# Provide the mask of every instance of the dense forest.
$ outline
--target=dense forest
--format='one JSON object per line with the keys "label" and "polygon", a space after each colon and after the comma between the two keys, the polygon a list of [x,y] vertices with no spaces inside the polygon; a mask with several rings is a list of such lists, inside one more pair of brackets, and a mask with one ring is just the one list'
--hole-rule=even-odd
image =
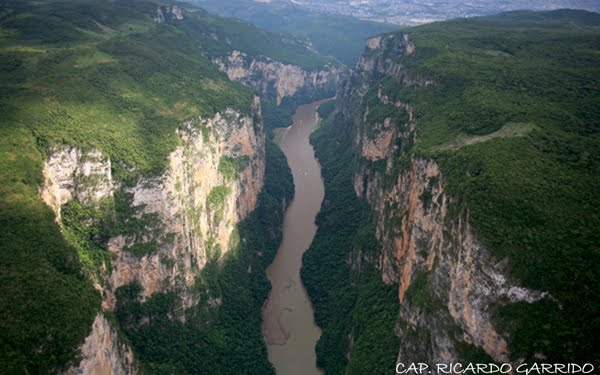
{"label": "dense forest", "polygon": [[[392,372],[402,348],[417,350],[414,361],[432,358],[435,329],[447,335],[448,359],[490,362],[496,360],[450,312],[450,299],[442,273],[444,256],[460,258],[466,241],[456,228],[459,222],[504,274],[497,276],[520,292],[536,291],[542,298],[515,301],[507,294],[483,308],[489,324],[506,342],[506,361],[599,363],[600,301],[600,14],[581,11],[513,12],[493,16],[445,21],[391,32],[397,27],[338,16],[311,15],[292,4],[266,4],[262,2],[194,0],[211,11],[247,20],[218,17],[195,5],[147,0],[5,0],[0,5],[0,374],[58,374],[81,362],[81,349],[96,317],[106,318],[119,344],[132,349],[135,367],[143,374],[274,374],[261,331],[261,310],[271,288],[265,273],[280,244],[284,209],[294,196],[294,182],[284,154],[272,139],[274,128],[288,126],[298,105],[334,95],[333,89],[285,96],[280,103],[228,78],[214,62],[240,50],[245,56],[292,65],[308,74],[329,66],[341,71],[336,100],[319,106],[320,126],[311,137],[326,188],[315,239],[304,255],[301,276],[314,306],[315,320],[323,331],[316,347],[318,365],[327,374],[380,374]],[[171,155],[196,133],[208,160],[228,146],[208,142],[217,137],[208,120],[229,112],[239,113],[238,131],[248,119],[247,137],[233,147],[238,154],[255,140],[257,160],[264,161],[264,184],[256,189],[257,196],[229,204],[236,210],[250,207],[248,216],[238,222],[224,220],[226,202],[250,161],[244,156],[214,157],[215,182],[198,207],[189,207],[173,219],[209,213],[206,226],[234,226],[225,250],[212,234],[201,240],[206,262],[193,276],[188,290],[178,281],[147,294],[140,281],[127,282],[108,292],[109,277],[118,255],[108,242],[125,238],[121,251],[138,263],[155,257],[157,269],[173,268],[177,261],[161,253],[177,233],[164,233],[158,213],[146,213],[147,204],[136,205],[135,191],[148,194],[150,184],[166,184]],[[439,176],[429,179],[412,204],[426,214],[431,207],[444,207],[440,233],[446,253],[430,257],[424,243],[416,243],[415,268],[398,280],[382,277],[386,235],[395,232],[408,237],[411,214],[391,215],[411,194],[401,189],[419,176],[415,166],[424,160],[439,168]],[[51,209],[41,199],[48,160],[61,148],[79,153],[81,165],[105,164],[115,190],[94,205],[77,198]],[[361,155],[370,139],[385,145],[384,130],[393,141],[370,155]],[[73,183],[92,188],[103,183],[82,172]],[[464,296],[465,311],[479,303]],[[398,250],[396,270],[407,262]],[[67,177],[60,188],[74,189]],[[381,33],[364,48],[366,37]],[[247,174],[262,179],[262,169]],[[365,195],[358,191],[361,186],[373,188]],[[379,213],[376,199],[386,199]],[[346,66],[356,67],[346,78]]]}
{"label": "dense forest", "polygon": [[141,304],[138,299],[139,285],[131,284],[117,290],[118,304],[115,315],[119,327],[140,361],[143,372],[147,374],[175,373],[180,374],[237,374],[241,373],[264,374],[274,373],[268,361],[260,327],[261,323],[261,309],[270,289],[265,272],[266,268],[273,260],[281,239],[281,225],[283,218],[281,202],[291,200],[293,193],[292,177],[284,156],[277,146],[268,141],[266,149],[267,156],[266,183],[261,194],[258,209],[247,219],[239,224],[235,241],[237,245],[222,257],[215,256],[205,266],[195,285],[201,295],[201,299],[216,302],[212,304],[199,304],[185,312],[185,323],[172,318],[183,314],[179,310],[178,297],[173,293],[158,294]]}
{"label": "dense forest", "polygon": [[[316,221],[319,227],[313,243],[303,257],[302,279],[315,306],[315,320],[324,331],[316,347],[318,364],[327,373],[376,374],[388,372],[396,357],[399,340],[394,334],[393,327],[398,314],[397,285],[384,285],[375,264],[371,260],[380,257],[380,247],[375,237],[375,228],[370,222],[370,211],[366,203],[357,198],[352,185],[353,159],[351,127],[343,123],[341,116],[333,114],[333,102],[329,102],[318,109],[321,116],[330,115],[313,134],[311,140],[322,168],[325,187],[324,203]],[[352,349],[348,354],[348,339],[349,335]]]}
{"label": "dense forest", "polygon": [[227,1],[211,0],[193,0],[193,2],[213,13],[226,17],[233,17],[245,20],[266,30],[288,33],[305,40],[320,54],[324,56],[331,56],[350,67],[354,66],[363,49],[365,41],[368,37],[397,29],[399,26],[385,23],[365,21],[352,17],[330,14],[317,14],[291,2],[278,1],[272,2],[262,2],[250,0],[231,0]]}
{"label": "dense forest", "polygon": [[[522,303],[500,307],[496,314],[499,324],[512,335],[512,358],[531,357],[539,350],[555,360],[590,360],[597,356],[598,338],[591,334],[599,329],[599,300],[593,296],[599,284],[600,198],[596,188],[600,182],[600,106],[600,62],[598,58],[600,15],[587,12],[566,10],[545,13],[517,12],[482,19],[450,21],[440,25],[423,26],[409,31],[418,48],[414,57],[399,60],[414,74],[430,77],[440,84],[421,90],[402,89],[391,81],[384,86],[385,92],[414,104],[417,112],[417,141],[414,152],[438,159],[448,180],[448,190],[470,211],[470,222],[478,235],[497,257],[510,259],[511,274],[528,287],[548,291],[560,301],[559,305],[541,301],[532,304]],[[466,139],[484,135],[488,140],[471,144]]]}
{"label": "dense forest", "polygon": [[[185,17],[179,22],[157,23],[154,18],[161,4],[140,0],[101,3],[83,0],[68,2],[4,1],[0,7],[0,106],[1,110],[0,165],[1,252],[0,293],[0,361],[3,373],[53,373],[74,362],[78,348],[90,331],[94,317],[101,307],[101,296],[91,283],[104,275],[114,255],[106,250],[109,237],[159,229],[155,216],[141,215],[132,205],[132,196],[126,191],[141,179],[159,175],[166,169],[167,157],[181,142],[176,132],[184,121],[208,117],[232,107],[244,114],[251,114],[252,90],[229,80],[209,59],[237,48],[251,54],[261,54],[311,68],[332,61],[316,55],[288,36],[265,32],[247,23],[215,17],[194,6],[182,4]],[[135,283],[118,289],[119,302],[115,314],[106,313],[124,341],[132,347],[142,369],[152,373],[202,371],[212,373],[244,369],[262,373],[272,372],[260,331],[260,309],[269,287],[263,272],[277,247],[284,200],[289,200],[294,190],[285,159],[276,146],[266,143],[266,180],[258,209],[237,228],[235,249],[225,258],[218,258],[218,250],[197,280],[197,292],[203,298],[223,301],[217,308],[200,307],[184,313],[176,309],[178,298],[173,292],[159,294],[142,303],[137,299],[139,288]],[[123,189],[97,207],[86,206],[74,199],[63,205],[61,223],[57,224],[54,214],[38,197],[40,185],[44,184],[43,163],[53,148],[65,145],[86,151],[101,150],[112,162],[112,176]],[[140,259],[157,251],[156,242],[142,242],[125,249]],[[222,159],[218,170],[228,179],[237,176],[239,160]],[[228,191],[214,188],[207,202],[218,206]],[[152,324],[140,326],[140,321],[148,318]],[[240,272],[252,266],[256,272]],[[215,35],[230,43],[217,42]],[[200,132],[208,132],[199,121]]]}
{"label": "dense forest", "polygon": [[[416,27],[381,36],[378,47],[366,47],[361,62],[338,98],[337,109],[323,107],[321,115],[330,117],[312,138],[322,165],[327,195],[318,219],[319,233],[306,256],[302,275],[315,305],[317,322],[323,327],[323,336],[317,346],[319,363],[330,373],[352,372],[369,358],[368,363],[386,363],[389,370],[398,354],[388,347],[428,347],[436,327],[411,327],[414,322],[396,320],[399,308],[419,316],[443,317],[447,302],[438,299],[443,284],[435,285],[437,263],[414,272],[403,303],[399,304],[396,285],[382,285],[376,269],[381,260],[380,245],[374,239],[376,214],[354,195],[355,174],[370,170],[385,191],[391,191],[403,175],[410,176],[415,160],[432,160],[440,164],[442,182],[450,199],[445,224],[451,225],[467,218],[477,239],[508,268],[508,278],[534,290],[542,290],[552,296],[534,302],[499,300],[491,307],[492,324],[509,339],[510,361],[529,360],[570,361],[598,363],[598,316],[599,256],[600,200],[596,187],[600,184],[599,133],[600,64],[598,59],[600,15],[587,12],[566,10],[551,12],[516,12],[481,18],[455,20]],[[384,159],[372,162],[359,155],[363,139],[377,137],[385,120],[395,137]],[[491,358],[482,350],[463,340],[455,322],[440,320],[455,342],[457,355],[465,360],[490,362]],[[362,326],[360,305],[379,310],[379,335],[369,336],[369,327]],[[431,180],[419,198],[426,208],[433,196],[430,190],[439,180]],[[383,230],[399,227],[406,217],[398,217],[383,224]],[[446,231],[443,238],[453,244],[449,251],[459,251],[461,243]],[[411,120],[405,108],[410,108],[414,116],[414,131],[409,131]],[[408,53],[397,46],[407,45],[407,40],[414,44]],[[427,360],[427,348],[416,355],[419,360]],[[385,373],[385,365],[368,373]],[[402,332],[400,337],[384,335],[393,331]],[[417,243],[417,251],[426,254],[427,250]],[[369,286],[370,294],[360,294]],[[376,311],[364,312],[375,317]]]}

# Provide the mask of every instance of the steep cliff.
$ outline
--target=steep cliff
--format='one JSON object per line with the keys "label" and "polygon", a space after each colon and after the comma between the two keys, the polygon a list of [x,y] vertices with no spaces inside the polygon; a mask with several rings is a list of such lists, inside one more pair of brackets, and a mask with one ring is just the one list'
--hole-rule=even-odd
{"label": "steep cliff", "polygon": [[323,56],[333,56],[341,62],[350,67],[354,66],[364,47],[364,42],[368,37],[397,29],[399,27],[390,23],[370,22],[351,17],[339,16],[331,14],[317,14],[301,8],[297,4],[284,2],[260,2],[244,0],[232,0],[225,2],[217,0],[193,0],[196,4],[209,11],[224,17],[231,17],[245,20],[265,30],[287,33],[304,38]]}
{"label": "steep cliff", "polygon": [[[157,294],[175,290],[181,301],[180,319],[185,319],[185,310],[199,302],[199,293],[193,288],[201,271],[210,258],[218,259],[230,250],[234,228],[255,209],[264,181],[265,157],[265,137],[260,119],[260,103],[256,97],[253,116],[245,116],[234,110],[228,110],[209,119],[200,119],[183,123],[178,132],[182,144],[169,155],[167,170],[160,176],[142,179],[133,187],[113,186],[109,159],[97,150],[87,152],[68,146],[51,152],[44,166],[45,183],[40,190],[40,196],[56,213],[57,221],[61,223],[61,206],[74,199],[84,206],[99,206],[103,200],[112,200],[114,194],[120,195],[128,206],[118,208],[132,216],[120,218],[122,226],[135,221],[139,226],[134,230],[126,229],[100,244],[111,253],[110,260],[100,265],[101,273],[91,275],[103,298],[103,311],[112,311],[116,307],[115,292],[119,287],[135,283],[140,285],[142,300]],[[112,367],[119,364],[102,364],[102,358],[87,358],[86,353],[96,355],[86,347],[95,343],[108,346],[103,349],[118,359],[116,332],[107,333],[106,322],[100,315],[96,319],[92,333],[82,348],[84,356],[83,368],[91,363]],[[74,241],[73,246],[82,246]],[[88,225],[96,224],[93,219]]]}
{"label": "steep cliff", "polygon": [[[281,214],[293,191],[289,170],[277,149],[266,141],[260,100],[247,87],[229,80],[208,58],[243,44],[257,52],[266,45],[272,53],[286,54],[283,38],[235,21],[220,19],[188,4],[163,6],[144,0],[108,4],[89,1],[68,3],[42,2],[10,2],[0,25],[12,34],[0,41],[2,86],[6,93],[0,101],[7,114],[2,120],[1,256],[3,342],[0,359],[8,373],[192,373],[200,368],[213,373],[239,372],[242,367],[261,374],[272,372],[260,331],[260,307],[269,290],[264,271],[280,241]],[[291,61],[300,55],[312,63],[314,54],[302,50],[287,54]]]}
{"label": "steep cliff", "polygon": [[[178,131],[182,145],[169,155],[167,171],[161,176],[143,179],[131,188],[121,188],[120,194],[129,197],[130,210],[136,214],[130,219],[155,218],[143,228],[144,233],[121,234],[108,239],[107,248],[118,257],[112,261],[111,289],[136,281],[142,285],[146,297],[164,288],[165,283],[174,287],[177,280],[182,281],[182,286],[190,286],[197,271],[203,267],[209,255],[207,246],[218,246],[222,252],[227,252],[231,233],[236,223],[245,218],[256,206],[258,194],[262,188],[264,172],[264,136],[261,123],[234,110],[229,110],[210,119],[186,122]],[[114,193],[109,159],[96,150],[86,153],[72,147],[52,151],[44,166],[45,182],[40,191],[40,196],[55,212],[60,222],[60,207],[73,199],[84,205],[97,205],[103,198],[112,198]],[[156,250],[137,258],[132,248],[140,244]],[[168,263],[167,259],[174,261],[188,259],[191,263],[176,264],[170,270],[162,263]],[[107,295],[107,308],[113,305]]]}
{"label": "steep cliff", "polygon": [[155,17],[154,18],[155,22],[160,23],[164,23],[166,22],[171,23],[182,20],[184,19],[183,12],[179,6],[175,5],[169,6],[161,6],[157,8]]}
{"label": "steep cliff", "polygon": [[318,55],[307,38],[265,31],[241,20],[232,18],[220,19],[190,5],[180,6],[162,6],[156,11],[155,22],[174,26],[182,33],[194,41],[199,50],[233,81],[239,82],[254,89],[262,98],[264,120],[268,128],[288,125],[294,110],[298,105],[322,98],[334,96],[339,81],[348,74],[348,69],[333,57]]}
{"label": "steep cliff", "polygon": [[82,360],[78,366],[69,368],[64,374],[67,375],[83,375],[87,374],[108,375],[114,375],[137,374],[133,353],[129,347],[121,342],[116,331],[102,314],[98,314],[94,321],[91,334],[86,338],[84,343],[81,348],[81,354]]}
{"label": "steep cliff", "polygon": [[[264,134],[261,123],[234,110],[229,110],[222,114],[217,114],[214,118],[200,121],[199,128],[192,122],[184,123],[179,133],[183,143],[169,157],[168,169],[161,177],[149,179],[142,179],[136,186],[125,191],[131,198],[132,208],[140,218],[154,217],[152,224],[146,226],[141,233],[125,234],[113,237],[107,242],[108,249],[118,256],[112,262],[113,271],[110,277],[110,286],[113,291],[121,286],[136,282],[142,286],[144,298],[169,289],[176,289],[180,291],[184,307],[195,303],[193,294],[189,290],[193,285],[198,274],[210,257],[219,257],[229,251],[232,233],[237,223],[244,219],[256,206],[263,182],[265,164],[264,155]],[[106,308],[114,308],[114,301],[109,291],[106,296]],[[132,249],[141,246],[152,249],[138,254]]]}
{"label": "steep cliff", "polygon": [[[396,362],[433,364],[497,362],[515,365],[524,361],[599,361],[590,343],[598,340],[579,327],[597,325],[590,320],[598,306],[584,285],[597,279],[593,229],[599,225],[587,203],[598,160],[575,166],[564,159],[570,151],[549,151],[550,144],[561,144],[582,157],[599,146],[591,134],[578,127],[598,116],[597,111],[586,112],[588,117],[556,124],[554,116],[559,112],[585,107],[585,99],[564,92],[559,100],[577,105],[558,109],[553,93],[557,86],[530,65],[530,58],[575,88],[587,85],[585,76],[596,69],[587,63],[583,45],[574,48],[578,63],[575,77],[560,67],[561,56],[548,65],[542,62],[542,48],[549,48],[556,24],[519,24],[539,31],[538,46],[525,57],[520,47],[526,42],[509,30],[515,21],[510,16],[472,21],[456,21],[370,38],[354,72],[338,93],[337,112],[330,120],[329,137],[337,138],[335,142],[317,138],[317,147],[322,149],[325,179],[333,175],[330,189],[342,189],[334,182],[344,177],[343,168],[330,166],[329,160],[347,139],[353,147],[351,180],[357,197],[367,202],[373,215],[364,223],[357,218],[349,224],[358,226],[353,242],[340,244],[349,248],[343,256],[348,265],[337,269],[351,278],[348,286],[316,275],[318,259],[329,261],[327,240],[322,238],[309,250],[304,274],[325,332],[317,351],[326,370],[334,372],[343,368],[350,373],[391,370],[394,366],[387,351],[368,351],[366,343],[374,343],[374,332],[386,332],[366,324],[364,304],[370,299],[360,292],[369,285],[372,266],[381,282],[396,289],[397,314],[387,329],[398,337]],[[358,307],[339,314],[330,309],[335,302],[323,297],[318,283],[328,285],[330,295],[355,293]],[[382,297],[372,297],[369,303],[380,304],[380,309],[371,311],[375,319],[386,319],[393,310]],[[333,339],[346,341],[345,360],[340,350],[326,351],[324,346]],[[587,318],[577,316],[579,309],[568,306],[581,298],[590,301],[584,310]],[[587,274],[584,280],[570,282],[571,263]],[[562,228],[563,219],[578,227],[582,237],[571,236]],[[326,215],[339,215],[342,207],[325,209],[323,224],[330,226]],[[552,16],[580,23],[578,15],[558,13]],[[501,78],[495,69],[510,60],[510,66]],[[345,338],[336,319],[346,319]],[[369,368],[360,362],[367,360],[380,363]],[[375,235],[376,244],[365,240],[369,232]],[[504,54],[490,48],[503,44]],[[518,78],[523,85],[519,90],[512,85]],[[387,286],[376,287],[384,297]],[[555,205],[543,203],[551,195]],[[553,174],[561,176],[560,183],[549,176]],[[580,222],[579,217],[586,216],[591,222]],[[491,37],[501,30],[504,37]],[[532,107],[522,107],[527,100]],[[582,112],[568,112],[577,117]]]}
{"label": "steep cliff", "polygon": [[[463,359],[459,344],[464,342],[483,349],[494,361],[503,363],[509,361],[508,334],[499,334],[492,319],[492,312],[498,303],[526,301],[532,303],[542,298],[552,298],[546,291],[535,291],[524,288],[506,275],[506,264],[490,255],[489,251],[475,238],[468,223],[468,209],[448,214],[448,205],[457,205],[446,195],[444,187],[445,179],[436,161],[409,154],[410,148],[416,139],[414,110],[410,104],[394,101],[382,94],[379,86],[372,87],[374,73],[396,78],[406,86],[418,84],[426,86],[434,83],[430,80],[418,81],[408,75],[405,68],[388,56],[410,55],[415,52],[415,46],[406,33],[399,36],[376,37],[367,41],[368,55],[359,60],[352,81],[356,85],[349,88],[341,98],[343,108],[350,112],[362,107],[362,113],[349,115],[355,120],[355,146],[359,158],[364,160],[354,176],[354,187],[358,196],[367,200],[376,214],[376,236],[383,248],[379,264],[383,282],[398,283],[401,308],[397,333],[401,337],[415,333],[432,339],[428,342],[402,341],[398,362],[421,360],[427,363],[452,363]],[[395,166],[396,162],[403,158],[404,165]],[[382,163],[384,167],[377,169],[376,162]]]}
{"label": "steep cliff", "polygon": [[238,81],[255,89],[264,97],[275,101],[277,105],[281,105],[283,98],[295,96],[312,99],[330,95],[335,92],[338,83],[346,71],[342,67],[330,64],[308,71],[297,65],[283,63],[264,56],[251,57],[240,51],[234,50],[226,58],[218,58],[214,60],[221,71],[225,72],[231,80]]}

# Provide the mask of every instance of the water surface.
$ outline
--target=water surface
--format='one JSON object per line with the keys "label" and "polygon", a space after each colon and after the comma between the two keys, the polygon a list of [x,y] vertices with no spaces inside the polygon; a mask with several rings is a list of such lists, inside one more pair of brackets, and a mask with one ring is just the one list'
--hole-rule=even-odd
{"label": "water surface", "polygon": [[327,99],[298,107],[290,128],[281,130],[284,132],[280,146],[286,156],[293,175],[295,187],[295,196],[285,213],[283,227],[283,238],[274,261],[267,269],[267,275],[272,284],[272,290],[263,308],[263,333],[268,349],[269,359],[274,366],[278,375],[300,375],[322,374],[321,370],[316,367],[315,345],[321,333],[320,329],[314,322],[313,308],[306,291],[300,279],[300,271],[303,253],[309,247],[316,232],[315,217],[320,209],[324,194],[324,188],[319,165],[314,155],[314,151],[309,142],[309,135],[318,125],[316,109]]}

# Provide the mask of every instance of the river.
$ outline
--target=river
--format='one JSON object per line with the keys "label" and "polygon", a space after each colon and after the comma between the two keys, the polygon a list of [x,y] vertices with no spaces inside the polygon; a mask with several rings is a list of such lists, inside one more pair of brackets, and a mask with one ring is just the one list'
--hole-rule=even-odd
{"label": "river", "polygon": [[312,304],[300,279],[300,270],[302,263],[302,255],[310,245],[316,232],[315,218],[320,208],[325,193],[319,165],[315,157],[313,149],[309,142],[309,136],[316,127],[318,122],[316,108],[328,100],[322,100],[298,107],[293,118],[293,123],[288,129],[282,129],[278,135],[282,140],[280,146],[286,157],[292,172],[295,186],[295,196],[285,213],[283,225],[283,239],[273,262],[267,269],[267,275],[272,285],[272,289],[263,309],[263,325],[262,330],[267,344],[269,359],[275,368],[277,375],[301,375],[323,374],[316,364],[315,345],[321,334],[320,328],[315,324]]}

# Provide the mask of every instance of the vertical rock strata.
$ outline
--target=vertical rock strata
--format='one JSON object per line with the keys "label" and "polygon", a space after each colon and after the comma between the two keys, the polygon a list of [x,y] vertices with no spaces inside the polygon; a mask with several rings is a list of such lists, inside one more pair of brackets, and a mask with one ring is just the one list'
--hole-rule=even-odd
{"label": "vertical rock strata", "polygon": [[[110,287],[103,306],[108,309],[114,308],[114,296],[109,292],[133,282],[138,282],[143,288],[142,296],[147,297],[169,288],[179,287],[186,290],[193,285],[196,277],[210,256],[226,253],[229,248],[230,237],[236,223],[245,218],[256,206],[258,194],[262,188],[264,173],[264,134],[255,132],[253,120],[233,110],[229,110],[199,124],[185,123],[178,132],[183,143],[169,157],[168,170],[157,178],[143,179],[133,188],[126,191],[132,195],[132,206],[141,208],[140,217],[145,215],[158,218],[158,223],[153,230],[142,236],[117,236],[109,240],[108,249],[117,255],[109,281]],[[140,258],[125,250],[139,243],[153,242],[157,243],[160,251]],[[233,160],[243,165],[232,180],[218,169],[223,160]],[[184,306],[190,306],[196,302],[191,294],[184,293],[182,297]]]}
{"label": "vertical rock strata", "polygon": [[132,351],[128,346],[120,342],[117,333],[102,314],[98,314],[94,321],[91,334],[86,338],[84,343],[81,348],[81,354],[83,358],[78,367],[72,367],[65,372],[65,375],[84,375],[88,374],[99,375],[114,375],[137,374]]}
{"label": "vertical rock strata", "polygon": [[273,99],[279,106],[285,97],[302,96],[313,98],[322,92],[335,92],[339,78],[344,74],[344,69],[330,64],[314,70],[308,71],[299,66],[280,62],[265,56],[252,57],[243,52],[234,50],[227,57],[214,59],[214,63],[233,81],[238,81],[257,90],[263,98]]}
{"label": "vertical rock strata", "polygon": [[55,212],[57,221],[61,220],[61,206],[72,199],[76,199],[83,204],[90,205],[94,204],[105,198],[112,198],[114,187],[112,179],[110,159],[102,155],[101,151],[95,150],[85,153],[74,147],[66,146],[60,149],[51,149],[49,158],[44,165],[44,184],[40,190],[40,197]]}
{"label": "vertical rock strata", "polygon": [[[200,119],[183,123],[178,131],[181,143],[169,156],[166,170],[159,176],[141,178],[133,188],[124,187],[113,181],[110,158],[98,150],[85,151],[68,145],[52,149],[44,167],[45,182],[40,189],[40,197],[55,211],[57,220],[61,224],[61,206],[73,199],[86,206],[96,206],[118,193],[128,197],[133,219],[141,220],[145,226],[143,231],[118,235],[109,239],[105,246],[112,255],[110,268],[105,271],[105,280],[94,280],[103,297],[102,311],[112,311],[116,307],[115,292],[119,287],[136,282],[142,287],[141,297],[145,299],[157,293],[173,291],[179,295],[183,309],[188,308],[200,302],[192,287],[208,259],[222,256],[231,248],[230,243],[236,224],[254,210],[263,185],[265,162],[264,134],[260,113],[260,101],[255,97],[252,114],[248,115],[229,109],[209,119]],[[78,367],[71,368],[67,373],[122,374],[135,372],[131,350],[120,344],[116,333],[100,312],[94,323],[92,332],[81,348],[82,360]],[[140,253],[132,250],[141,246],[150,249]]]}
{"label": "vertical rock strata", "polygon": [[[345,118],[353,123],[355,148],[359,161],[353,185],[358,196],[367,200],[374,210],[377,226],[376,235],[382,246],[382,253],[378,263],[384,283],[397,283],[400,312],[395,334],[402,338],[398,361],[405,363],[423,361],[427,363],[448,363],[462,360],[459,345],[466,343],[483,349],[494,361],[509,362],[508,338],[496,329],[491,312],[498,304],[522,301],[531,303],[543,298],[553,298],[546,293],[525,289],[507,276],[505,261],[494,258],[473,234],[468,222],[468,209],[457,213],[451,209],[455,202],[444,190],[444,176],[435,160],[416,156],[409,151],[417,136],[416,123],[411,104],[389,98],[383,94],[380,84],[384,79],[394,79],[405,85],[435,85],[433,81],[410,73],[407,69],[396,61],[395,57],[414,53],[416,47],[405,34],[372,38],[368,40],[365,52],[358,62],[356,70],[341,91],[338,106]],[[378,106],[393,106],[400,115],[374,119],[370,113]],[[426,296],[418,299],[414,295]]]}

